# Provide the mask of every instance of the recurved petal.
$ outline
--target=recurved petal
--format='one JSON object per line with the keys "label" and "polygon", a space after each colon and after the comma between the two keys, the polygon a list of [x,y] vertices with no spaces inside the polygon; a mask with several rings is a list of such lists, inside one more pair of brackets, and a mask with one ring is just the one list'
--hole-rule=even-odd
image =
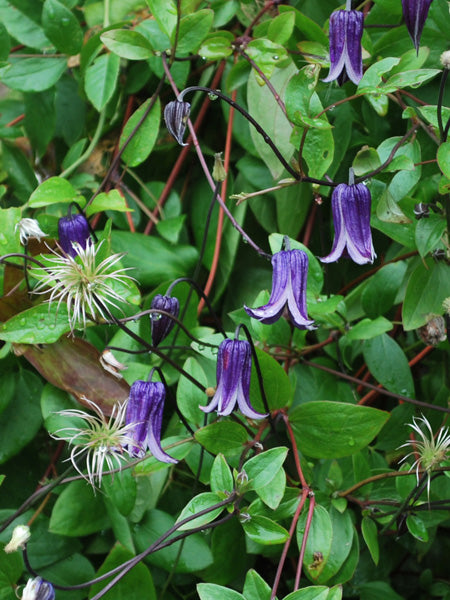
{"label": "recurved petal", "polygon": [[287,291],[290,275],[290,266],[289,251],[281,251],[274,254],[271,261],[273,266],[272,285],[272,290],[268,304],[262,306],[254,309],[244,306],[247,314],[265,324],[271,324],[277,321],[281,316],[287,301]]}
{"label": "recurved petal", "polygon": [[314,321],[308,318],[307,312],[306,295],[307,284],[308,264],[309,263],[307,254],[303,250],[296,249],[289,252],[290,262],[290,279],[287,296],[288,300],[288,309],[292,321],[295,326],[300,329],[315,329]]}
{"label": "recurved petal", "polygon": [[178,461],[166,453],[161,446],[161,437],[163,413],[165,396],[165,386],[160,382],[148,382],[152,387],[150,392],[151,398],[151,405],[149,421],[149,425],[147,433],[146,444],[153,456],[159,461],[167,463],[177,463]]}

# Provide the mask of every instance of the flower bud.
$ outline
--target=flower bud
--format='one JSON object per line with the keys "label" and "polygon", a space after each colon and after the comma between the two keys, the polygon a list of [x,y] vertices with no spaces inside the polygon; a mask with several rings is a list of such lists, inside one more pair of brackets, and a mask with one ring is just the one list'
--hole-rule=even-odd
{"label": "flower bud", "polygon": [[[174,321],[168,316],[156,313],[152,313],[151,316],[151,332],[152,342],[154,346],[158,345],[168,336],[174,325]],[[176,297],[164,296],[158,293],[153,299],[151,303],[151,309],[155,309],[164,311],[178,318],[179,310],[179,302]]]}
{"label": "flower bud", "polygon": [[212,176],[215,182],[223,182],[227,178],[227,174],[221,157],[221,153],[215,153],[214,158],[215,158]]}
{"label": "flower bud", "polygon": [[19,525],[14,528],[13,533],[11,539],[8,544],[4,548],[5,553],[11,553],[17,551],[20,547],[20,549],[24,549],[26,544],[30,538],[30,528],[25,525]]}
{"label": "flower bud", "polygon": [[450,50],[447,50],[442,53],[440,57],[440,61],[443,67],[447,69],[450,69]]}
{"label": "flower bud", "polygon": [[167,128],[170,133],[181,146],[186,146],[187,144],[183,142],[183,137],[186,127],[190,112],[190,104],[186,102],[175,100],[167,104],[164,110],[164,117]]}
{"label": "flower bud", "polygon": [[86,217],[82,213],[60,218],[58,223],[59,243],[64,252],[70,256],[75,257],[77,253],[74,243],[78,243],[83,249],[86,249],[88,239],[90,239],[90,232],[88,223]]}

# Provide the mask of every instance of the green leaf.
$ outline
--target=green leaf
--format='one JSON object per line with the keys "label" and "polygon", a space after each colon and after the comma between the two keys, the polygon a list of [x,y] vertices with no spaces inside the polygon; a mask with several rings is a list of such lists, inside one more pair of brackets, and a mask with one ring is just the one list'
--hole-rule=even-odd
{"label": "green leaf", "polygon": [[210,486],[212,491],[218,493],[231,493],[234,486],[233,478],[229,467],[223,454],[218,454],[214,460],[210,476]]}
{"label": "green leaf", "polygon": [[[306,569],[309,576],[315,579],[319,577],[327,562],[330,554],[333,536],[333,530],[331,518],[327,510],[322,505],[315,505],[307,540],[303,564]],[[296,527],[297,543],[299,548],[301,547],[305,533],[306,522],[307,518],[307,511],[303,510]]]}
{"label": "green leaf", "polygon": [[9,34],[19,42],[25,46],[40,50],[48,48],[52,45],[45,35],[43,29],[31,18],[27,14],[26,5],[19,9],[16,4],[5,0],[0,0],[0,20],[6,28]]}
{"label": "green leaf", "polygon": [[399,284],[402,281],[406,271],[407,265],[405,261],[398,262],[386,265],[377,271],[368,281],[362,292],[361,299],[362,306],[367,315],[372,319],[387,312],[393,306],[398,292]]}
{"label": "green leaf", "polygon": [[262,545],[274,545],[284,543],[289,537],[288,531],[274,521],[266,517],[259,515],[251,515],[251,519],[243,521],[242,525],[246,535],[253,541]]}
{"label": "green leaf", "polygon": [[450,141],[446,141],[441,144],[438,149],[437,154],[437,159],[439,167],[444,175],[447,177],[450,177]]}
{"label": "green leaf", "polygon": [[3,600],[12,600],[14,597],[13,588],[17,583],[24,569],[23,559],[20,552],[15,552],[10,554],[4,553],[4,544],[0,544],[0,598]]}
{"label": "green leaf", "polygon": [[37,151],[40,157],[45,154],[48,145],[55,133],[56,116],[54,104],[54,89],[39,93],[29,93],[24,95],[25,107],[25,117],[24,124],[27,135],[32,145]]}
{"label": "green leaf", "polygon": [[[332,534],[331,547],[327,559],[323,565],[319,565],[319,573],[315,567],[314,554],[312,556],[312,561],[303,565],[309,577],[313,582],[323,584],[328,583],[338,574],[350,555],[354,538],[357,537],[349,511],[345,510],[342,513],[333,506],[329,510],[332,526]],[[342,582],[339,579],[336,583]]]}
{"label": "green leaf", "polygon": [[406,523],[408,530],[411,534],[414,537],[421,542],[427,542],[429,538],[428,532],[424,522],[421,518],[411,514],[406,518]]}
{"label": "green leaf", "polygon": [[195,439],[207,450],[213,454],[217,454],[222,453],[226,456],[237,454],[242,452],[245,444],[248,440],[248,434],[245,428],[241,425],[235,422],[227,421],[218,421],[199,429],[195,434]]}
{"label": "green leaf", "polygon": [[132,275],[140,282],[142,286],[154,287],[165,281],[185,276],[190,275],[197,259],[198,254],[196,249],[191,246],[185,245],[174,246],[156,237],[150,237],[140,233],[134,233],[123,231],[112,231],[112,246],[115,252],[125,252],[126,254],[121,261],[125,267],[133,267]]}
{"label": "green leaf", "polygon": [[40,92],[48,89],[54,85],[61,77],[67,67],[67,62],[65,58],[56,58],[50,55],[46,58],[27,58],[19,59],[12,63],[11,67],[1,75],[1,81],[7,86],[12,89],[24,92]]}
{"label": "green leaf", "polygon": [[[179,28],[177,50],[177,54],[184,55],[191,53],[195,53],[199,48],[202,42],[206,37],[210,30],[213,22],[214,12],[209,9],[201,9],[181,18]],[[171,39],[172,43],[174,43],[175,32],[172,32]]]}
{"label": "green leaf", "polygon": [[74,201],[82,205],[84,204],[84,200],[70,182],[63,178],[55,176],[46,180],[37,187],[31,195],[28,202],[28,206],[31,208],[36,208],[59,203],[69,203]]}
{"label": "green leaf", "polygon": [[114,93],[117,85],[120,63],[120,58],[115,54],[110,53],[101,55],[91,64],[86,69],[84,86],[88,98],[95,108],[100,111],[104,108]]}
{"label": "green leaf", "polygon": [[206,583],[197,584],[197,592],[199,596],[200,600],[246,600],[243,595],[229,588],[224,587],[216,584]]}
{"label": "green leaf", "polygon": [[19,239],[19,232],[15,228],[21,217],[21,209],[17,207],[12,207],[5,209],[0,209],[0,251],[1,255],[17,252],[21,252],[21,247]]}
{"label": "green leaf", "polygon": [[283,447],[277,447],[266,451],[250,459],[244,463],[243,469],[246,473],[248,477],[248,489],[256,490],[269,484],[274,478],[284,462],[288,453],[288,449]]}
{"label": "green leaf", "polygon": [[[156,567],[164,569],[169,572],[184,573],[198,572],[208,567],[213,561],[212,553],[203,535],[196,533],[167,547],[149,555],[145,560]],[[170,515],[160,510],[153,509],[147,512],[143,520],[136,526],[134,535],[137,549],[140,553],[160,538],[174,525],[175,519]]]}
{"label": "green leaf", "polygon": [[[200,410],[199,406],[206,406],[208,399],[205,393],[201,390],[187,378],[181,375],[179,381],[177,389],[177,404],[180,411],[187,420],[198,428],[204,421],[204,413]],[[196,359],[190,356],[183,365],[183,369],[194,377],[203,385],[207,386],[207,379],[204,371]]]}
{"label": "green leaf", "polygon": [[376,62],[367,69],[358,85],[357,92],[358,94],[371,93],[380,93],[380,89],[377,88],[381,84],[383,75],[391,70],[396,65],[400,62],[400,58],[389,57]]}
{"label": "green leaf", "polygon": [[110,51],[125,59],[132,60],[144,60],[153,56],[153,49],[146,37],[139,32],[125,29],[112,29],[101,34],[100,39]]}
{"label": "green leaf", "polygon": [[[255,62],[257,66],[265,77],[271,79],[277,67],[281,69],[289,65],[290,61],[286,50],[282,45],[273,43],[272,41],[262,38],[251,40],[246,48],[246,52],[251,59]],[[258,72],[256,79],[261,86],[265,82]]]}
{"label": "green leaf", "polygon": [[445,219],[440,215],[434,214],[430,214],[428,218],[420,219],[417,224],[415,232],[415,237],[418,251],[421,256],[424,257],[430,252],[443,245],[443,237],[446,227]]}
{"label": "green leaf", "polygon": [[409,87],[417,88],[437,75],[442,73],[442,71],[438,69],[418,69],[414,70],[403,71],[400,73],[393,74],[385,83],[380,84],[380,89],[385,93],[390,93],[394,92],[398,89]]}
{"label": "green leaf", "polygon": [[450,296],[450,266],[442,262],[435,262],[433,259],[429,258],[423,262],[418,263],[408,282],[406,290],[402,316],[403,320],[403,328],[407,331],[420,327],[426,323],[430,315],[439,315],[443,314],[443,310],[442,303],[444,299]]}
{"label": "green leaf", "polygon": [[376,566],[379,560],[379,547],[378,540],[377,527],[375,523],[371,518],[366,516],[367,517],[363,517],[361,525],[361,531],[365,542],[369,550],[371,556]]}
{"label": "green leaf", "polygon": [[[62,586],[71,586],[83,583],[90,580],[94,577],[94,569],[88,559],[79,553],[74,553],[68,557],[40,570],[39,575],[46,580]],[[84,589],[79,590],[74,590],[70,592],[73,600],[83,600],[87,597]],[[59,591],[59,595],[65,593]]]}
{"label": "green leaf", "polygon": [[[122,159],[130,166],[136,166],[144,162],[151,152],[155,144],[159,132],[161,113],[161,108],[159,99],[156,100],[149,113],[147,114],[152,98],[149,98],[136,110],[127,122],[122,132],[120,139],[120,146],[122,147],[132,132],[133,136],[122,155]],[[139,128],[134,134],[133,131],[141,120],[144,119]]]}
{"label": "green leaf", "polygon": [[70,330],[67,308],[65,304],[61,304],[59,310],[55,304],[49,305],[44,303],[37,305],[14,316],[7,321],[0,324],[0,339],[6,341],[10,341],[15,343],[36,344],[52,343],[57,341],[62,334]]}
{"label": "green leaf", "polygon": [[352,165],[354,172],[355,176],[359,177],[376,169],[381,165],[381,161],[376,149],[365,146],[360,150],[358,151],[353,161]]}
{"label": "green leaf", "polygon": [[13,400],[5,407],[1,414],[0,427],[0,438],[2,441],[0,448],[0,464],[5,462],[15,455],[33,439],[39,429],[42,422],[42,418],[39,404],[39,400],[42,389],[42,382],[40,378],[32,372],[22,369],[20,372],[15,374],[15,384]]}
{"label": "green leaf", "polygon": [[199,55],[209,60],[217,60],[231,55],[233,51],[231,45],[234,40],[234,36],[230,32],[224,31],[216,31],[216,32],[209,34],[202,43],[198,51]]}
{"label": "green leaf", "polygon": [[280,468],[270,482],[265,486],[258,488],[257,493],[260,499],[270,508],[274,510],[278,507],[284,495],[286,487],[286,474],[283,468]]}
{"label": "green leaf", "polygon": [[126,516],[132,511],[136,500],[136,480],[131,469],[125,469],[120,472],[112,475],[105,476],[102,480],[102,488],[107,497],[119,512],[121,515]]}
{"label": "green leaf", "polygon": [[[181,512],[176,522],[177,523],[185,519],[193,516],[197,513],[206,509],[208,509],[220,502],[222,499],[219,495],[213,492],[205,492],[198,495],[191,499]],[[179,531],[186,531],[209,523],[221,514],[225,507],[222,506],[194,519],[179,527]]]}
{"label": "green leaf", "polygon": [[80,52],[83,42],[83,32],[77,19],[73,13],[62,3],[57,0],[45,0],[42,13],[42,22],[45,34],[60,52],[70,55],[75,55]]}
{"label": "green leaf", "polygon": [[[125,598],[128,600],[158,600],[150,571],[142,562],[140,562],[111,588],[105,596],[106,600],[122,600]],[[133,558],[133,554],[122,546],[116,543],[96,573],[96,577],[100,576],[119,566],[129,560]],[[89,598],[93,597],[102,590],[111,579],[110,577],[91,586],[89,590]]]}
{"label": "green leaf", "polygon": [[129,212],[131,209],[127,207],[126,200],[118,190],[114,189],[108,192],[103,192],[97,195],[92,202],[86,209],[86,216],[89,217],[96,213],[108,210],[122,212]]}
{"label": "green leaf", "polygon": [[390,331],[393,327],[392,322],[381,316],[373,320],[367,318],[363,319],[351,328],[347,334],[348,339],[353,340],[364,340],[373,338],[378,336],[385,332]]}
{"label": "green leaf", "polygon": [[289,594],[285,596],[283,600],[327,600],[329,597],[329,588],[324,586],[311,586],[296,591]]}
{"label": "green leaf", "polygon": [[[366,341],[363,347],[363,354],[367,365],[372,375],[387,389],[396,393],[411,397],[415,396],[414,384],[410,368],[406,357],[402,349],[394,339],[386,334],[381,335]],[[389,364],[389,369],[386,369],[386,364]]]}
{"label": "green leaf", "polygon": [[52,511],[49,528],[52,533],[72,537],[85,536],[108,528],[109,524],[101,494],[95,494],[92,488],[87,484],[85,480],[77,480],[68,484],[57,499]]}
{"label": "green leaf", "polygon": [[290,414],[289,418],[292,425],[297,443],[301,452],[313,458],[337,458],[354,454],[369,444],[378,433],[389,417],[389,413],[373,408],[339,402],[323,401],[313,401],[296,407]]}
{"label": "green leaf", "polygon": [[153,15],[161,30],[166,33],[169,38],[175,28],[177,21],[177,8],[174,0],[146,0],[147,3]]}
{"label": "green leaf", "polygon": [[[293,396],[293,388],[288,376],[280,364],[271,356],[267,353],[257,348],[256,351],[262,374],[265,394],[268,402],[269,408],[273,410],[284,408],[291,405]],[[252,373],[250,385],[250,401],[255,410],[265,413],[266,411],[262,399],[255,365],[252,365]]]}
{"label": "green leaf", "polygon": [[277,16],[270,22],[267,35],[270,40],[281,45],[287,44],[292,35],[295,23],[295,15],[293,11],[280,14]]}
{"label": "green leaf", "polygon": [[[290,141],[292,126],[277,103],[267,86],[259,85],[253,70],[248,79],[247,95],[249,112],[265,130],[288,163],[294,152],[294,147]],[[259,155],[269,169],[274,179],[280,178],[284,169],[272,150],[264,141],[262,136],[250,125],[250,133]],[[283,99],[289,79],[296,71],[295,65],[281,69],[275,68],[270,80],[272,84]]]}
{"label": "green leaf", "polygon": [[271,588],[264,580],[254,569],[250,569],[246,575],[243,591],[246,600],[270,600],[271,592]]}

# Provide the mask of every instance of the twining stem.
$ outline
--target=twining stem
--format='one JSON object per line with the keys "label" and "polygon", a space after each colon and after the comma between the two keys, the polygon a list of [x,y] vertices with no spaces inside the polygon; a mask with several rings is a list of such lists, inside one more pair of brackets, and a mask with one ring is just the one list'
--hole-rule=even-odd
{"label": "twining stem", "polygon": [[283,419],[287,429],[293,449],[294,459],[297,471],[300,481],[302,488],[309,490],[309,487],[305,479],[301,466],[299,457],[299,453],[297,445],[291,424],[290,424],[288,415],[283,414]]}
{"label": "twining stem", "polygon": [[382,395],[391,397],[402,401],[429,409],[447,413],[450,413],[450,409],[445,407],[439,406],[420,401],[380,388],[376,385],[369,383],[323,365],[309,361],[302,361],[302,364],[325,371],[338,377],[370,389],[377,391]]}
{"label": "twining stem", "polygon": [[[224,220],[224,211],[221,205],[219,211],[216,232],[216,238],[212,262],[206,283],[204,289],[204,296],[208,297],[213,285],[218,268],[222,241]],[[233,126],[234,118],[234,109],[231,105],[230,109],[227,127],[224,160],[224,171],[228,174],[232,141]],[[227,193],[228,177],[226,177],[221,186],[221,197],[225,200]],[[198,304],[197,314],[200,315],[204,305],[203,297]],[[232,100],[236,101],[237,90],[232,91]],[[214,196],[217,197],[216,190]]]}
{"label": "twining stem", "polygon": [[302,566],[305,553],[307,540],[308,538],[313,516],[315,505],[315,498],[314,494],[311,490],[308,495],[310,500],[306,522],[298,561],[296,575],[294,585],[294,591],[298,591],[301,577]]}
{"label": "twining stem", "polygon": [[[389,471],[391,472],[381,473],[377,474],[358,482],[350,487],[343,491],[336,492],[337,497],[346,497],[350,495],[355,491],[364,486],[377,481],[385,479],[392,478],[410,476],[416,476],[416,471]],[[439,472],[450,471],[450,467],[436,467],[433,472]],[[422,474],[427,472],[423,470],[419,470],[419,473]]]}
{"label": "twining stem", "polygon": [[295,530],[301,512],[309,493],[307,489],[303,489],[301,497],[293,517],[289,531],[289,536],[285,543],[278,565],[272,589],[271,594],[270,600],[274,600],[277,592],[287,553],[289,549]]}

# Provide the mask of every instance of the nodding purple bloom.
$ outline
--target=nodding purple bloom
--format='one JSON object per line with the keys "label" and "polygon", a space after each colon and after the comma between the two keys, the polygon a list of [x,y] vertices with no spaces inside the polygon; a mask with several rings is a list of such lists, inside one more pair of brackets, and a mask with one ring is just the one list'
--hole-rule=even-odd
{"label": "nodding purple bloom", "polygon": [[181,146],[186,146],[187,144],[183,142],[183,137],[186,127],[190,112],[190,103],[182,101],[176,100],[168,103],[164,110],[164,117],[167,128],[170,133]]}
{"label": "nodding purple bloom", "polygon": [[23,591],[22,600],[55,600],[55,593],[53,587],[49,582],[45,581],[40,577],[37,577],[33,579],[29,579]]}
{"label": "nodding purple bloom", "polygon": [[58,223],[59,243],[64,252],[74,258],[77,254],[76,250],[72,244],[77,243],[84,249],[86,249],[87,243],[90,238],[90,229],[86,217],[81,214],[68,215],[70,216],[60,218]]}
{"label": "nodding purple bloom", "polygon": [[419,51],[420,39],[432,0],[402,0],[403,14],[406,26],[417,52]]}
{"label": "nodding purple bloom", "polygon": [[315,329],[314,322],[308,318],[306,303],[306,290],[308,267],[308,255],[302,250],[295,249],[278,252],[272,256],[273,273],[272,290],[268,304],[254,309],[244,306],[247,314],[265,324],[272,324],[280,318],[286,308],[294,325],[300,329]]}
{"label": "nodding purple bloom", "polygon": [[162,382],[152,382],[137,380],[131,386],[126,415],[126,425],[134,424],[134,428],[130,429],[129,435],[135,442],[135,446],[128,446],[128,451],[131,456],[139,457],[143,456],[148,448],[157,460],[168,463],[176,463],[178,461],[167,454],[161,447],[161,435],[163,412],[165,396],[165,388]]}
{"label": "nodding purple bloom", "polygon": [[[154,346],[159,345],[162,340],[166,338],[172,329],[175,323],[175,321],[168,317],[157,313],[152,313],[150,317],[151,319],[151,332],[152,342]],[[151,309],[161,310],[171,314],[175,317],[178,317],[179,313],[179,303],[178,298],[159,294],[153,298],[151,305]]]}
{"label": "nodding purple bloom", "polygon": [[225,339],[219,346],[217,361],[217,386],[216,391],[210,403],[206,407],[200,406],[201,410],[207,413],[217,410],[217,416],[226,416],[231,414],[237,403],[242,414],[251,419],[261,419],[268,415],[259,413],[251,406],[249,397],[251,370],[251,347],[249,342],[245,340],[239,340]]}
{"label": "nodding purple bloom", "polygon": [[362,77],[362,53],[361,42],[363,31],[363,23],[364,17],[362,12],[354,10],[338,10],[331,14],[329,26],[330,54],[330,70],[328,76],[322,81],[329,82],[337,79],[339,84],[345,82],[349,78],[353,83],[358,84]]}
{"label": "nodding purple bloom", "polygon": [[340,183],[332,192],[332,208],[335,236],[331,252],[328,256],[319,259],[323,262],[328,263],[336,261],[342,256],[351,258],[355,263],[362,264],[372,262],[376,256],[373,246],[370,226],[371,198],[370,192],[363,183],[349,185]]}

